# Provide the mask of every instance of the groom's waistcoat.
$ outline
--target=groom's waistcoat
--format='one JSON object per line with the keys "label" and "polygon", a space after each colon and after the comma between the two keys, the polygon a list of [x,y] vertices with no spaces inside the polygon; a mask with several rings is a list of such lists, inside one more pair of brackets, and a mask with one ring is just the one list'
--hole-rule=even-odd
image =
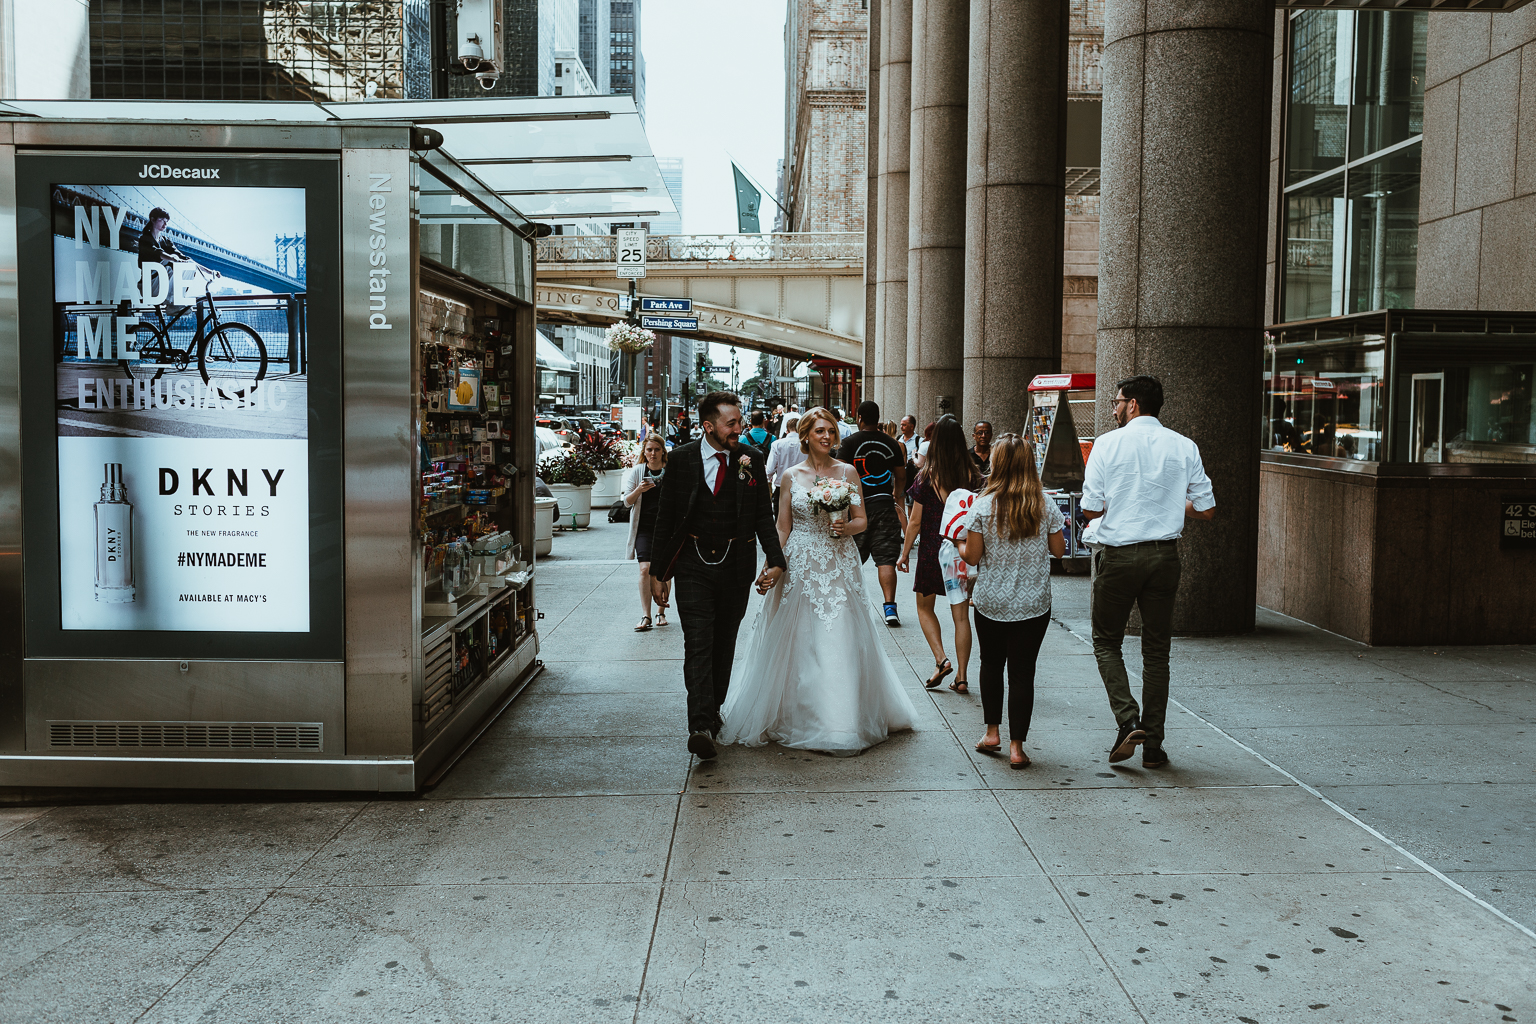
{"label": "groom's waistcoat", "polygon": [[719,495],[714,495],[701,480],[692,510],[686,521],[686,532],[702,541],[721,545],[737,536],[739,529],[738,483],[735,466],[728,466],[721,470],[724,475]]}

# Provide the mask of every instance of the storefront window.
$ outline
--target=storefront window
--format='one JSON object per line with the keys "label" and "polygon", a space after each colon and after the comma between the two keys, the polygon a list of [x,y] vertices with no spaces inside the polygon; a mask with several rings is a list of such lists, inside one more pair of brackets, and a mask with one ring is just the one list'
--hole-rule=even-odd
{"label": "storefront window", "polygon": [[1415,296],[1419,169],[1422,131],[1426,15],[1408,12],[1346,12],[1313,10],[1299,13],[1290,19],[1290,61],[1286,137],[1285,248],[1281,316],[1284,323],[1386,308],[1413,308]]}
{"label": "storefront window", "polygon": [[1266,451],[1362,462],[1440,464],[1536,464],[1536,313],[1426,312],[1390,310],[1274,326],[1267,331],[1263,376],[1261,436]]}
{"label": "storefront window", "polygon": [[1379,461],[1382,436],[1384,342],[1379,338],[1269,344],[1265,372],[1265,439],[1269,450],[1363,461]]}
{"label": "storefront window", "polygon": [[1533,408],[1533,384],[1536,380],[1536,340],[1529,336],[1490,336],[1402,335],[1395,339],[1392,459],[1398,462],[1465,464],[1492,463],[1536,464],[1536,412]]}

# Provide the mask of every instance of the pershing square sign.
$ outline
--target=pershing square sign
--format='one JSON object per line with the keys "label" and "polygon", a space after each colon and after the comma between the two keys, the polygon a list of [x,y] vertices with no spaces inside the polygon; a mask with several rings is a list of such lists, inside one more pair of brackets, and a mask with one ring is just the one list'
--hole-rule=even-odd
{"label": "pershing square sign", "polygon": [[310,630],[309,436],[306,343],[306,191],[302,188],[230,186],[211,169],[184,162],[145,162],[140,185],[56,182],[51,191],[61,625],[64,630],[306,632]]}

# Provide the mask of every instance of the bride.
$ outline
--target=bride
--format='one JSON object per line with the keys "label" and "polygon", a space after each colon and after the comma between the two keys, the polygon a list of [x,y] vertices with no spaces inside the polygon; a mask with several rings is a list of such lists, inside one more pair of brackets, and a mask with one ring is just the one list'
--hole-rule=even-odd
{"label": "bride", "polygon": [[[837,422],[826,408],[813,408],[799,419],[798,430],[807,460],[784,474],[777,527],[789,569],[765,597],[745,658],[743,678],[731,688],[721,711],[724,724],[718,741],[755,746],[774,741],[784,746],[849,756],[884,741],[891,732],[913,729],[916,713],[881,645],[863,585],[860,559],[852,537],[866,527],[859,478],[853,467],[833,460],[831,453],[840,440]],[[853,504],[835,520],[831,513],[814,505],[811,490],[819,478],[841,479],[852,488]]]}

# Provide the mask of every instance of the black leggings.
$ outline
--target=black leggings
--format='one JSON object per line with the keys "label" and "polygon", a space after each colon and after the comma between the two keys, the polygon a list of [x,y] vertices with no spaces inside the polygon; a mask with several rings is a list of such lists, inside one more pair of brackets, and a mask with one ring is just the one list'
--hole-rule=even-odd
{"label": "black leggings", "polygon": [[1021,742],[1026,739],[1032,716],[1034,700],[1036,662],[1050,618],[1049,612],[1034,618],[1020,621],[996,621],[976,611],[975,628],[980,647],[980,683],[985,725],[1001,725],[1005,664],[1008,670],[1008,740]]}

